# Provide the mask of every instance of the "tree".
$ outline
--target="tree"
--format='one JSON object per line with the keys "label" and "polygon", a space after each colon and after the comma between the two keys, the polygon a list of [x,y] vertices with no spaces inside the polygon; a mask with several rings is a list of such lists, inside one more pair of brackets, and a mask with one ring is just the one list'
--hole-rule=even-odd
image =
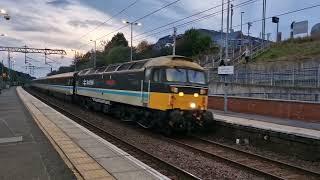
{"label": "tree", "polygon": [[117,47],[113,47],[113,48],[109,50],[109,52],[105,60],[106,60],[105,63],[106,64],[118,63],[125,62],[129,61],[130,57],[130,49],[129,47],[119,46]]}
{"label": "tree", "polygon": [[118,33],[112,37],[111,41],[109,41],[106,45],[104,49],[104,53],[105,51],[106,55],[109,51],[110,50],[115,47],[121,46],[126,47],[128,47],[128,42],[124,36],[124,34],[122,33]]}
{"label": "tree", "polygon": [[137,53],[141,53],[147,51],[148,50],[150,46],[147,41],[143,40],[145,41],[142,41],[137,45],[136,50]]}
{"label": "tree", "polygon": [[198,31],[194,29],[190,29],[185,32],[182,38],[177,41],[176,49],[177,53],[177,54],[182,55],[189,57],[194,57],[205,51],[209,50],[213,44],[210,37],[202,34]]}
{"label": "tree", "polygon": [[148,43],[147,41],[143,41],[139,43],[135,49],[135,53],[134,55],[135,59],[144,59],[154,57],[157,55],[157,51],[156,53],[153,49],[153,45]]}

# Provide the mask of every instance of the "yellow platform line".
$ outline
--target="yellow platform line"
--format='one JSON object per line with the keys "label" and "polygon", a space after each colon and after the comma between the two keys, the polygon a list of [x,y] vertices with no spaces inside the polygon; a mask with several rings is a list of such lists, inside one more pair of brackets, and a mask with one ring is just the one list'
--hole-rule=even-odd
{"label": "yellow platform line", "polygon": [[58,127],[43,114],[33,103],[32,98],[35,98],[18,86],[17,91],[20,98],[31,114],[36,123],[46,136],[50,142],[59,154],[66,164],[75,175],[79,179],[83,179],[87,180],[94,179],[115,179],[99,164],[79,146],[71,140],[71,138],[67,135]]}

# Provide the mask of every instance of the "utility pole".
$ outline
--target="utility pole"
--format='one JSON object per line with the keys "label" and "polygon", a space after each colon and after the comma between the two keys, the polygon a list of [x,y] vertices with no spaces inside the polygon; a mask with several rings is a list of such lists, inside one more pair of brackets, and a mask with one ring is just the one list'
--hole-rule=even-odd
{"label": "utility pole", "polygon": [[48,54],[44,53],[45,57],[45,64],[47,64],[47,55]]}
{"label": "utility pole", "polygon": [[132,29],[133,24],[131,22],[130,25],[130,29],[131,33],[130,40],[131,45],[129,46],[131,47],[130,50],[130,61],[134,60],[133,59],[133,27]]}
{"label": "utility pole", "polygon": [[243,16],[244,12],[241,12],[241,39],[240,52],[242,51],[243,41]]}
{"label": "utility pole", "polygon": [[27,46],[26,45],[24,46],[25,52],[24,50],[25,58],[25,64],[27,64],[27,55],[26,57],[27,51]]}
{"label": "utility pole", "polygon": [[177,29],[178,28],[174,27],[173,38],[173,55],[176,55],[176,37]]}
{"label": "utility pole", "polygon": [[278,21],[277,26],[276,37],[276,41],[279,42],[280,41],[279,34],[279,23]]}
{"label": "utility pole", "polygon": [[262,15],[262,45],[263,45],[265,38],[265,34],[266,36],[265,32],[266,26],[265,28],[266,24],[266,0],[263,0],[263,4]]}
{"label": "utility pole", "polygon": [[74,71],[77,71],[77,62],[76,55],[77,51],[73,49],[70,50],[73,51],[74,51],[74,63],[75,67]]}
{"label": "utility pole", "polygon": [[231,16],[230,27],[230,31],[232,34],[233,31],[233,27],[232,29],[233,25],[233,11],[234,13],[233,8],[234,7],[232,3],[231,5]]}
{"label": "utility pole", "polygon": [[12,81],[11,80],[11,69],[10,71],[11,65],[11,60],[10,51],[8,51],[8,80]]}
{"label": "utility pole", "polygon": [[224,0],[220,0],[222,1],[222,5],[220,6],[222,6],[221,17],[221,40],[220,55],[220,61],[224,60],[223,59],[223,46],[224,48],[223,43],[224,45],[223,36],[224,22]]}
{"label": "utility pole", "polygon": [[93,68],[96,68],[96,41],[94,41],[94,57]]}
{"label": "utility pole", "polygon": [[230,23],[229,25],[230,15],[230,0],[228,0],[227,15],[227,26],[226,41],[226,51],[225,51],[226,53],[225,58],[227,62],[229,57],[228,56],[228,55],[229,51],[228,53],[229,49],[228,47],[229,45],[229,41],[228,43],[229,39],[229,27]]}

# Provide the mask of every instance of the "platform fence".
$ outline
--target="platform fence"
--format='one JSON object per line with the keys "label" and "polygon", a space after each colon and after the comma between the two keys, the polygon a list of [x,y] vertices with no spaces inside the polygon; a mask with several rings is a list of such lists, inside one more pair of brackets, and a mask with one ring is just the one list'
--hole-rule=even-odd
{"label": "platform fence", "polygon": [[[320,94],[315,94],[297,93],[231,93],[226,95],[229,97],[241,97],[256,98],[261,99],[280,100],[301,101],[305,102],[320,103]],[[213,96],[224,96],[224,94],[210,94]]]}
{"label": "platform fence", "polygon": [[293,87],[303,87],[320,88],[320,65],[317,67],[312,67],[296,69],[288,69],[280,71],[272,71],[252,70],[243,68],[235,71],[233,75],[229,75],[225,77],[218,75],[216,71],[211,71],[207,72],[209,77],[209,81],[220,82],[235,83],[242,84],[265,85],[270,86]]}

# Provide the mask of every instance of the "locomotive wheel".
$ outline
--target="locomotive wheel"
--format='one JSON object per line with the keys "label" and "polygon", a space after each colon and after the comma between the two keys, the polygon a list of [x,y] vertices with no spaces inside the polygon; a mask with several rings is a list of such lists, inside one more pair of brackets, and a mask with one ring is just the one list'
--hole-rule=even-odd
{"label": "locomotive wheel", "polygon": [[214,119],[212,112],[208,111],[207,111],[203,113],[203,117],[202,117],[204,122],[203,127],[207,130],[209,130],[213,128],[215,122]]}

